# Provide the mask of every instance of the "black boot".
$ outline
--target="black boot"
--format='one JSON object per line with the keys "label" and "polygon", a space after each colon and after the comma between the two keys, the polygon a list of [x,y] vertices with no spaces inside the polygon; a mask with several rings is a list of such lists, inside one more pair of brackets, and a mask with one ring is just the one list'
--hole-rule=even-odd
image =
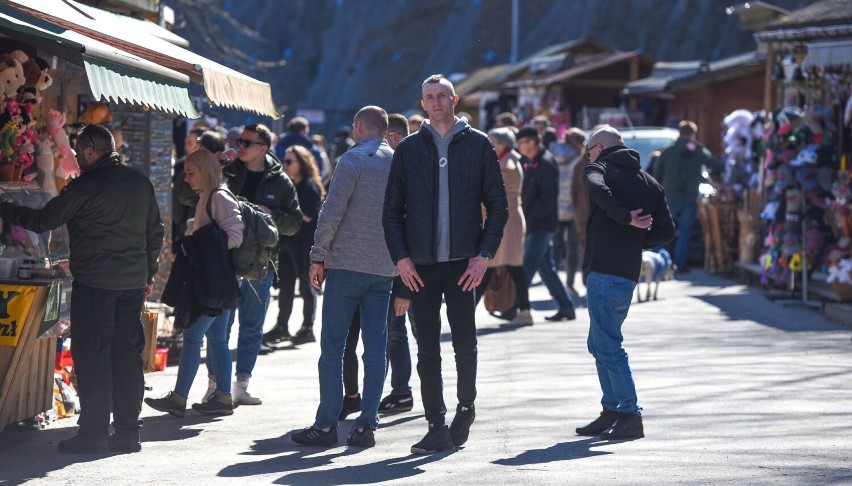
{"label": "black boot", "polygon": [[600,416],[585,426],[576,429],[576,434],[583,436],[597,436],[613,426],[616,422],[619,416],[620,415],[616,412],[603,409]]}
{"label": "black boot", "polygon": [[618,413],[619,417],[613,426],[600,434],[600,438],[606,440],[617,440],[638,439],[644,437],[643,424],[641,415],[637,413]]}

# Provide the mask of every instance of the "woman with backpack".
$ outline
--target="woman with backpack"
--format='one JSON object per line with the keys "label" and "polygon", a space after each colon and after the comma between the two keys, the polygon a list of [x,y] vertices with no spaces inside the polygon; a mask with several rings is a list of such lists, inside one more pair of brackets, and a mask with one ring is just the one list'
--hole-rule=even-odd
{"label": "woman with backpack", "polygon": [[[233,405],[230,380],[232,361],[228,341],[227,330],[232,304],[214,312],[204,308],[196,301],[190,303],[194,309],[201,307],[199,314],[183,331],[183,347],[181,351],[177,378],[174,390],[165,397],[157,399],[146,398],[144,402],[155,409],[179,417],[185,415],[187,398],[192,382],[198,371],[202,338],[206,336],[214,374],[216,378],[217,388],[212,399],[200,404],[193,404],[192,408],[201,413],[211,415],[233,415]],[[238,202],[225,185],[220,163],[215,155],[206,149],[202,149],[189,155],[185,163],[185,181],[195,191],[199,193],[199,200],[194,213],[194,219],[189,220],[187,240],[184,244],[184,253],[193,236],[207,233],[207,225],[213,224],[227,235],[227,249],[237,248],[242,243],[244,226]],[[236,278],[228,261],[228,267],[236,288]],[[180,278],[173,272],[166,290],[173,284],[172,279]],[[184,282],[183,287],[198,287]],[[196,294],[189,292],[194,300],[198,298]]]}
{"label": "woman with backpack", "polygon": [[[304,217],[302,227],[294,236],[284,236],[280,237],[279,256],[279,312],[276,326],[264,335],[265,342],[270,345],[283,341],[291,340],[295,344],[302,344],[316,341],[313,330],[316,302],[309,279],[310,259],[309,253],[312,246],[320,208],[325,197],[325,190],[315,158],[307,148],[294,144],[285,150],[282,162],[284,170],[294,183]],[[292,312],[294,297],[294,287],[298,279],[299,285],[299,292],[303,300],[303,324],[295,335],[291,337],[288,327],[288,322]]]}

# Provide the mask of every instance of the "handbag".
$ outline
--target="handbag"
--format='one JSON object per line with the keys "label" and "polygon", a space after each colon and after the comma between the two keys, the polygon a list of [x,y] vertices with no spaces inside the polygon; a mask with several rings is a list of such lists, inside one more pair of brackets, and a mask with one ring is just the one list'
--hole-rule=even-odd
{"label": "handbag", "polygon": [[496,312],[501,312],[514,307],[516,298],[516,290],[514,282],[510,275],[506,266],[495,267],[490,280],[484,292],[483,297],[484,305],[487,311],[491,313]]}
{"label": "handbag", "polygon": [[159,319],[159,313],[155,311],[150,310],[145,307],[141,313],[141,320],[143,327],[145,341],[142,353],[143,365],[143,372],[155,371],[155,358]]}

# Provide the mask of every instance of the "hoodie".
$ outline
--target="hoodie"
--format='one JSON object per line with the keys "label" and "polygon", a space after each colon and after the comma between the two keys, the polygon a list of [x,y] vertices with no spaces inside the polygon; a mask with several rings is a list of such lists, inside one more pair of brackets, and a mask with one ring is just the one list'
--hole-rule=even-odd
{"label": "hoodie", "polygon": [[[652,177],[640,168],[638,152],[620,145],[605,149],[596,161],[588,164],[583,173],[584,183],[591,200],[591,210],[586,229],[587,241],[583,265],[584,276],[594,272],[626,278],[635,282],[639,279],[641,267],[641,256],[643,249],[654,248],[665,244],[674,239],[675,231],[662,186]],[[642,208],[642,214],[652,214],[653,223],[649,231],[631,226],[631,211]]]}

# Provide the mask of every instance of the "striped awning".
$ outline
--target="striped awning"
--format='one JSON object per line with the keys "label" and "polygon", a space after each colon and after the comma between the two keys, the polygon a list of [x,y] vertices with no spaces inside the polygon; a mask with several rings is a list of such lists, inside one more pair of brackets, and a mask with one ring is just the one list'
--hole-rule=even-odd
{"label": "striped awning", "polygon": [[66,30],[0,3],[0,32],[20,40],[85,68],[89,85],[95,98],[142,105],[163,111],[175,113],[191,118],[197,118],[201,116],[196,110],[188,94],[189,77],[185,75],[73,31]]}
{"label": "striped awning", "polygon": [[807,54],[805,61],[805,65],[822,67],[834,65],[852,65],[852,39],[848,40],[817,42],[807,43]]}

